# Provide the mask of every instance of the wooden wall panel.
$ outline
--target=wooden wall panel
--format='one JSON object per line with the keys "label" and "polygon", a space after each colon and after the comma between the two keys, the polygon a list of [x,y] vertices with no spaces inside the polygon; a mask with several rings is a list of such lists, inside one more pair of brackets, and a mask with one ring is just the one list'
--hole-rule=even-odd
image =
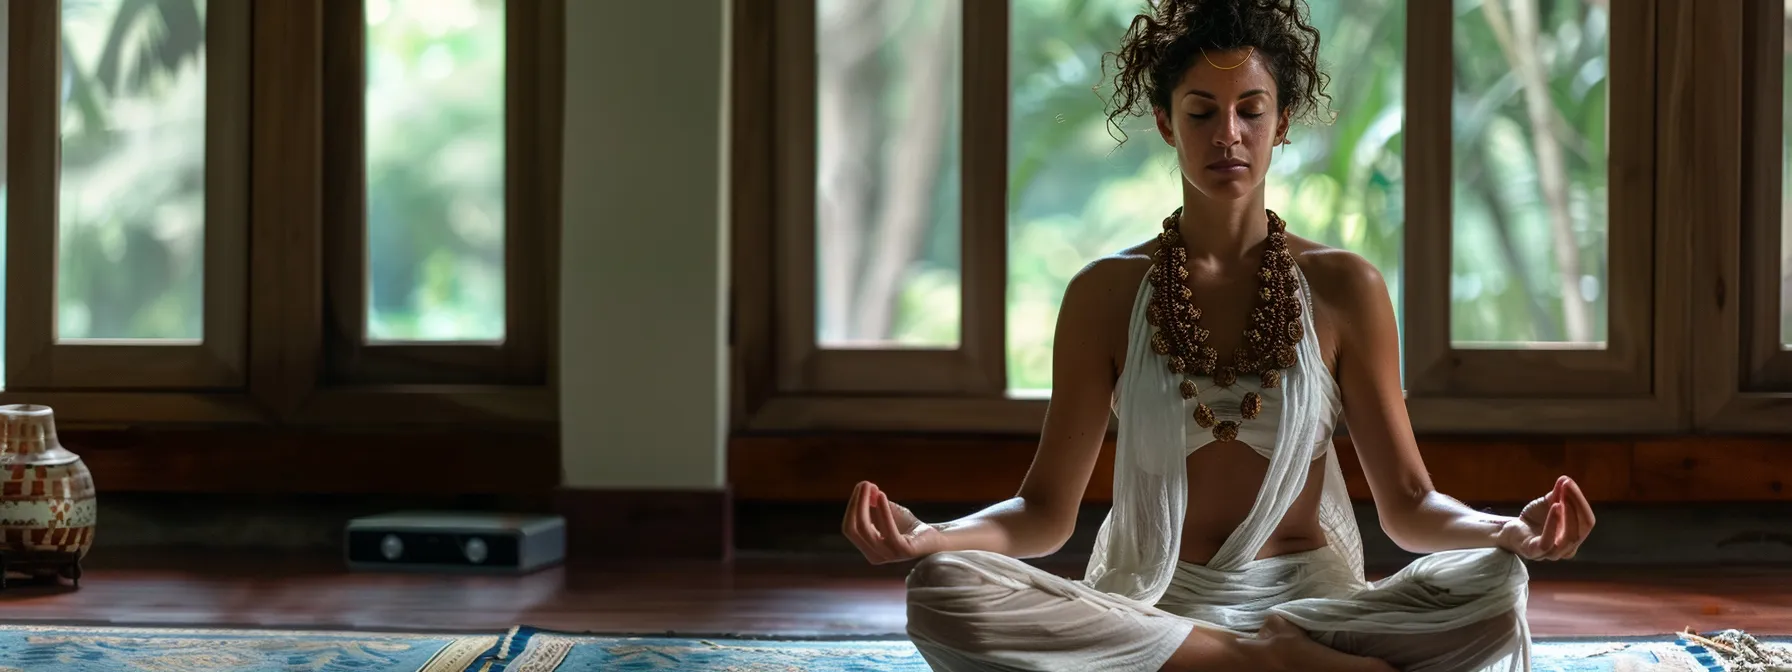
{"label": "wooden wall panel", "polygon": [[1792,499],[1792,452],[1789,438],[1768,439],[1678,440],[1639,440],[1634,449],[1633,493],[1641,501],[1744,501]]}
{"label": "wooden wall panel", "polygon": [[547,495],[560,486],[559,440],[554,432],[477,432],[440,429],[346,432],[342,431],[204,428],[156,430],[65,429],[59,433],[61,442],[87,463],[102,499],[113,492],[137,492],[286,495],[293,494],[500,494]]}
{"label": "wooden wall panel", "polygon": [[[1438,490],[1473,504],[1521,503],[1546,493],[1558,475],[1575,477],[1591,500],[1598,502],[1792,501],[1792,438],[1714,438],[1692,437],[1646,438],[1488,438],[1424,437],[1419,444]],[[872,480],[901,502],[993,502],[1014,496],[1032,460],[1036,442],[1029,438],[812,435],[808,436],[744,436],[732,438],[729,448],[729,481],[737,501],[844,501],[858,480]],[[1107,441],[1085,494],[1088,501],[1105,502],[1111,499],[1114,442]],[[1348,438],[1337,440],[1352,497],[1365,501],[1370,495]]]}

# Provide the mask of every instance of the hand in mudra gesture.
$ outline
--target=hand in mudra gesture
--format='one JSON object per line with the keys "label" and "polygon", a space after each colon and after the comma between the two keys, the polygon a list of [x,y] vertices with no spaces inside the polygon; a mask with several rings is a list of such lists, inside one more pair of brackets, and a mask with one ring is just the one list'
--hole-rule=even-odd
{"label": "hand in mudra gesture", "polygon": [[907,509],[890,501],[882,491],[869,482],[859,482],[851,495],[843,523],[843,532],[872,564],[884,564],[915,559],[937,552],[942,546],[942,535],[938,529],[919,520]]}
{"label": "hand in mudra gesture", "polygon": [[1595,518],[1590,504],[1575,482],[1567,476],[1561,476],[1550,493],[1527,504],[1518,517],[1505,524],[1500,531],[1499,543],[1501,547],[1529,560],[1559,560],[1572,559],[1594,526]]}

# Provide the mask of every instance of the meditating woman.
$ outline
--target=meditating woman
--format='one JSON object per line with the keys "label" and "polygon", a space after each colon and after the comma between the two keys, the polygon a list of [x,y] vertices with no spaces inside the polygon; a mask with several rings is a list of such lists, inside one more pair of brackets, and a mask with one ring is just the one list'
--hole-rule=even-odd
{"label": "meditating woman", "polygon": [[[925,524],[868,481],[854,488],[843,524],[844,532],[874,564],[920,559],[908,576],[908,633],[936,670],[1528,670],[1530,637],[1525,615],[1528,575],[1523,561],[1570,559],[1595,524],[1591,508],[1575,483],[1565,477],[1513,518],[1480,513],[1434,490],[1413,437],[1403,399],[1395,316],[1383,278],[1364,258],[1296,237],[1292,225],[1266,209],[1264,185],[1274,146],[1284,144],[1291,124],[1319,111],[1325,78],[1318,65],[1319,37],[1296,0],[1164,0],[1132,23],[1119,50],[1111,120],[1133,113],[1153,115],[1159,136],[1177,153],[1183,201],[1168,214],[1156,239],[1087,265],[1068,286],[1056,330],[1053,393],[1036,456],[1016,497],[959,520]],[[1081,581],[1057,576],[1018,560],[1052,554],[1068,539],[1113,412],[1119,420],[1112,505]],[[1365,581],[1361,544],[1332,437],[1339,416],[1346,420],[1384,531],[1402,548],[1425,555],[1385,580]]]}

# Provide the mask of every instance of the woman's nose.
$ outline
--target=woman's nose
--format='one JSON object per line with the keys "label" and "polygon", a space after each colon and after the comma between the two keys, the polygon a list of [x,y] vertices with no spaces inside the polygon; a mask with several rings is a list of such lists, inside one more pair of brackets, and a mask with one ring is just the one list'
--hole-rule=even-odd
{"label": "woman's nose", "polygon": [[1216,131],[1214,137],[1214,145],[1221,147],[1227,147],[1240,142],[1240,129],[1236,115],[1227,113],[1220,118],[1220,126]]}

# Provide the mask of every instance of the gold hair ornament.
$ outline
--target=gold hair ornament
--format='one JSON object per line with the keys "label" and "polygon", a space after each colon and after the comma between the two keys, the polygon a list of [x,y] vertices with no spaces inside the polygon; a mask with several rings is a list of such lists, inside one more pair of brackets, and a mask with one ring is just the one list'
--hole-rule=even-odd
{"label": "gold hair ornament", "polygon": [[1229,67],[1219,66],[1212,61],[1210,56],[1203,47],[1203,55],[1209,64],[1217,69],[1224,70],[1236,69],[1246,63],[1254,53],[1254,46],[1248,47],[1247,55],[1236,64]]}

